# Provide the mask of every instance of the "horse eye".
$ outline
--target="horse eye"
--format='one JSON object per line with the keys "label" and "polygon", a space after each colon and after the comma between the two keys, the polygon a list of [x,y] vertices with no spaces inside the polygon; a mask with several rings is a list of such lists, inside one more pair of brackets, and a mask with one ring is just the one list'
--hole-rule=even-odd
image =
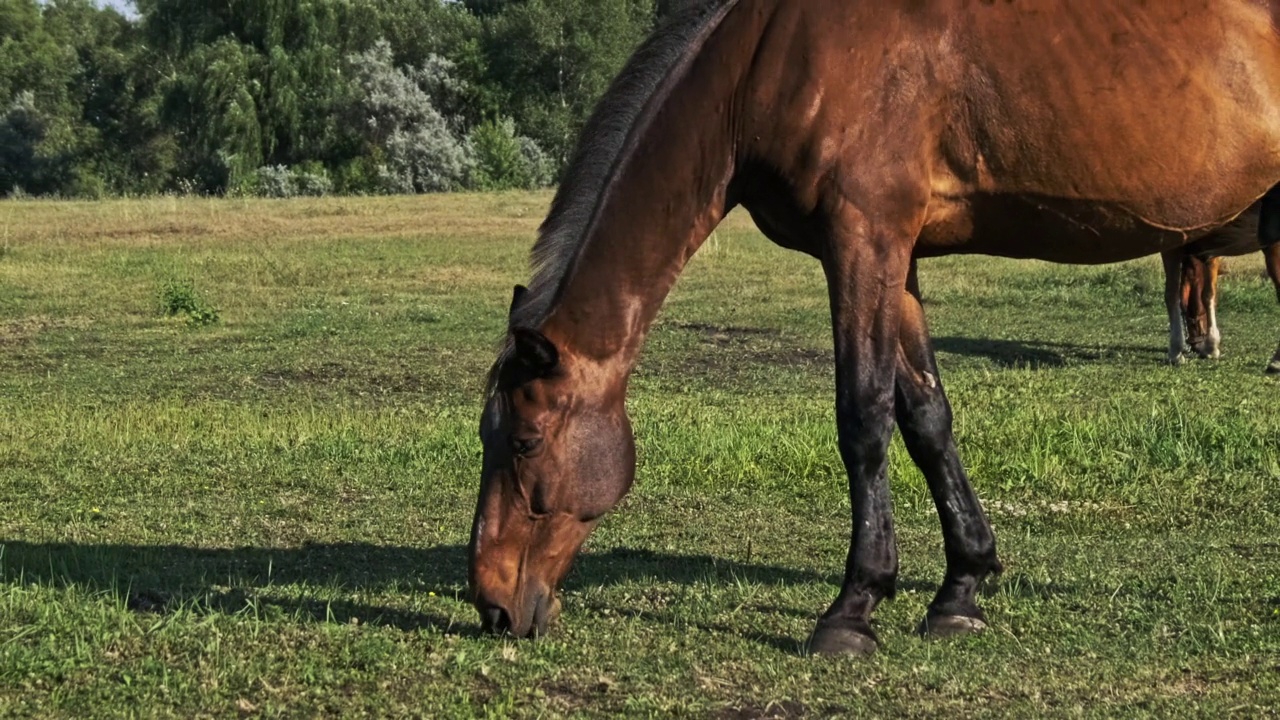
{"label": "horse eye", "polygon": [[513,451],[517,456],[526,457],[530,456],[535,453],[541,447],[542,439],[535,437],[527,437],[525,438],[512,438],[512,447]]}

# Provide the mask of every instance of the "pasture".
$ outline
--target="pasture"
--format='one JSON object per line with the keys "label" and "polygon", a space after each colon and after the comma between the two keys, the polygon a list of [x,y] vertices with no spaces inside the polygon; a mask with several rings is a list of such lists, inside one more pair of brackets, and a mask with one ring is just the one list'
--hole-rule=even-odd
{"label": "pasture", "polygon": [[1280,382],[1260,373],[1280,334],[1280,312],[1257,258],[1229,259],[1221,296],[1224,358],[1167,368],[1159,259],[1092,268],[971,257],[924,261],[920,277],[963,457],[994,524],[1006,569],[982,599],[992,628],[980,638],[929,644],[912,635],[944,569],[937,518],[927,489],[897,440],[890,461],[903,562],[899,594],[876,614],[882,649],[871,659],[807,659],[799,647],[837,591],[850,532],[845,474],[836,451],[827,299],[817,262],[764,241],[743,213],[732,215],[695,258],[659,317],[631,386],[629,405],[640,453],[636,489],[592,537],[566,583],[563,618],[555,634],[529,643],[483,637],[465,591],[465,549],[480,473],[477,428],[483,379],[502,333],[512,285],[527,278],[525,259],[549,193],[281,201],[155,199],[98,203],[0,202],[0,716],[417,716],[432,717],[687,716],[720,718],[862,716],[1255,716],[1280,707]]}

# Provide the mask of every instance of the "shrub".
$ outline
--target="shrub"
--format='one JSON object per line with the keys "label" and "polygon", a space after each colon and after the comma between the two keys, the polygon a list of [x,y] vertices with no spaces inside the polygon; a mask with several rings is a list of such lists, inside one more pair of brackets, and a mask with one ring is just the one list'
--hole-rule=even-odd
{"label": "shrub", "polygon": [[448,76],[453,66],[443,59],[433,57],[420,69],[394,67],[390,45],[381,41],[369,51],[349,56],[347,62],[359,88],[358,99],[349,111],[349,122],[371,150],[381,154],[382,162],[377,165],[378,183],[384,191],[400,193],[446,191],[463,187],[473,165],[468,145],[459,138],[432,101],[431,90],[456,92],[459,83]]}
{"label": "shrub", "polygon": [[336,169],[333,178],[333,184],[336,192],[346,195],[364,195],[381,193],[383,189],[380,178],[379,167],[385,164],[385,160],[377,156],[381,153],[377,153],[373,156],[364,156],[353,159],[345,163]]}
{"label": "shrub", "polygon": [[301,196],[323,196],[332,192],[333,184],[323,166],[318,163],[309,163],[291,168],[281,165],[262,167],[255,171],[252,181],[248,186],[242,188],[241,194],[249,194],[269,198],[289,198]]}
{"label": "shrub", "polygon": [[191,280],[178,281],[172,280],[163,284],[158,294],[161,313],[167,317],[185,316],[188,325],[196,327],[214,324],[220,319],[219,311],[198,295]]}
{"label": "shrub", "polygon": [[330,194],[333,190],[333,183],[323,165],[314,161],[295,166],[292,170],[292,175],[297,194],[302,196],[319,197]]}
{"label": "shrub", "polygon": [[73,170],[72,181],[68,192],[72,197],[93,200],[102,199],[110,193],[106,181],[91,169],[83,167],[77,167]]}
{"label": "shrub", "polygon": [[529,138],[517,135],[514,120],[504,117],[495,121],[487,121],[474,128],[469,138],[474,160],[474,165],[470,184],[474,189],[493,190],[520,188],[532,189],[548,185],[551,179],[551,162],[534,141]]}
{"label": "shrub", "polygon": [[518,139],[520,143],[521,151],[525,164],[528,181],[526,187],[533,189],[547,187],[555,182],[556,168],[554,160],[531,138],[521,135]]}
{"label": "shrub", "polygon": [[297,192],[295,179],[288,168],[282,165],[259,167],[255,173],[255,182],[251,194],[268,198],[290,198],[296,196]]}

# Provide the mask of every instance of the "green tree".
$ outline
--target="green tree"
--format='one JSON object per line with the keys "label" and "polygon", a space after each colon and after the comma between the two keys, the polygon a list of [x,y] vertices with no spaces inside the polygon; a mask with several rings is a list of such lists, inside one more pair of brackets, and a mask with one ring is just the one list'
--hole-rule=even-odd
{"label": "green tree", "polygon": [[76,139],[72,194],[95,194],[99,192],[153,192],[164,188],[172,169],[175,147],[172,136],[160,122],[160,88],[165,68],[163,61],[148,50],[138,27],[113,9],[99,9],[89,0],[55,0],[45,12],[45,22],[50,33],[75,52],[75,62],[66,87],[77,114],[72,118]]}
{"label": "green tree", "polygon": [[17,186],[28,192],[94,195],[110,192],[152,192],[175,186],[214,192],[251,189],[265,179],[300,178],[321,190],[330,177],[339,191],[394,187],[419,191],[478,185],[498,187],[539,185],[566,160],[594,103],[652,23],[655,11],[689,0],[136,0],[141,20],[130,20],[89,0],[0,0],[0,193]]}
{"label": "green tree", "polygon": [[474,163],[470,185],[475,189],[494,190],[517,188],[532,189],[550,184],[552,174],[549,160],[533,140],[517,135],[514,121],[510,118],[503,117],[495,121],[488,121],[475,126],[469,137]]}
{"label": "green tree", "polygon": [[256,94],[261,88],[257,75],[262,58],[251,49],[228,36],[209,44],[201,46],[180,62],[177,75],[169,86],[166,100],[165,117],[175,130],[181,150],[178,173],[204,191],[215,192],[249,182],[257,168],[264,164],[262,124],[259,120]]}
{"label": "green tree", "polygon": [[0,144],[0,154],[5,160],[5,167],[0,168],[0,192],[6,193],[16,188],[36,194],[61,192],[69,182],[77,136],[74,119],[77,113],[68,90],[72,73],[77,64],[74,50],[49,32],[41,6],[33,0],[0,0],[0,104]]}
{"label": "green tree", "polygon": [[491,19],[486,43],[490,69],[489,80],[501,105],[514,117],[520,129],[534,139],[560,165],[566,162],[578,135],[598,98],[652,25],[654,16],[654,0],[530,0],[506,4],[500,14]]}

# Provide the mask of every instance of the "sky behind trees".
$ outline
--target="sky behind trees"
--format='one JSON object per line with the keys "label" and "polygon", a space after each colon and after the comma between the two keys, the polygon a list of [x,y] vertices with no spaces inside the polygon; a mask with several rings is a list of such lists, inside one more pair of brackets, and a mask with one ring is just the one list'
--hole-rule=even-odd
{"label": "sky behind trees", "polygon": [[131,0],[99,0],[102,5],[108,7],[112,7],[120,11],[128,16],[133,16],[135,13]]}

